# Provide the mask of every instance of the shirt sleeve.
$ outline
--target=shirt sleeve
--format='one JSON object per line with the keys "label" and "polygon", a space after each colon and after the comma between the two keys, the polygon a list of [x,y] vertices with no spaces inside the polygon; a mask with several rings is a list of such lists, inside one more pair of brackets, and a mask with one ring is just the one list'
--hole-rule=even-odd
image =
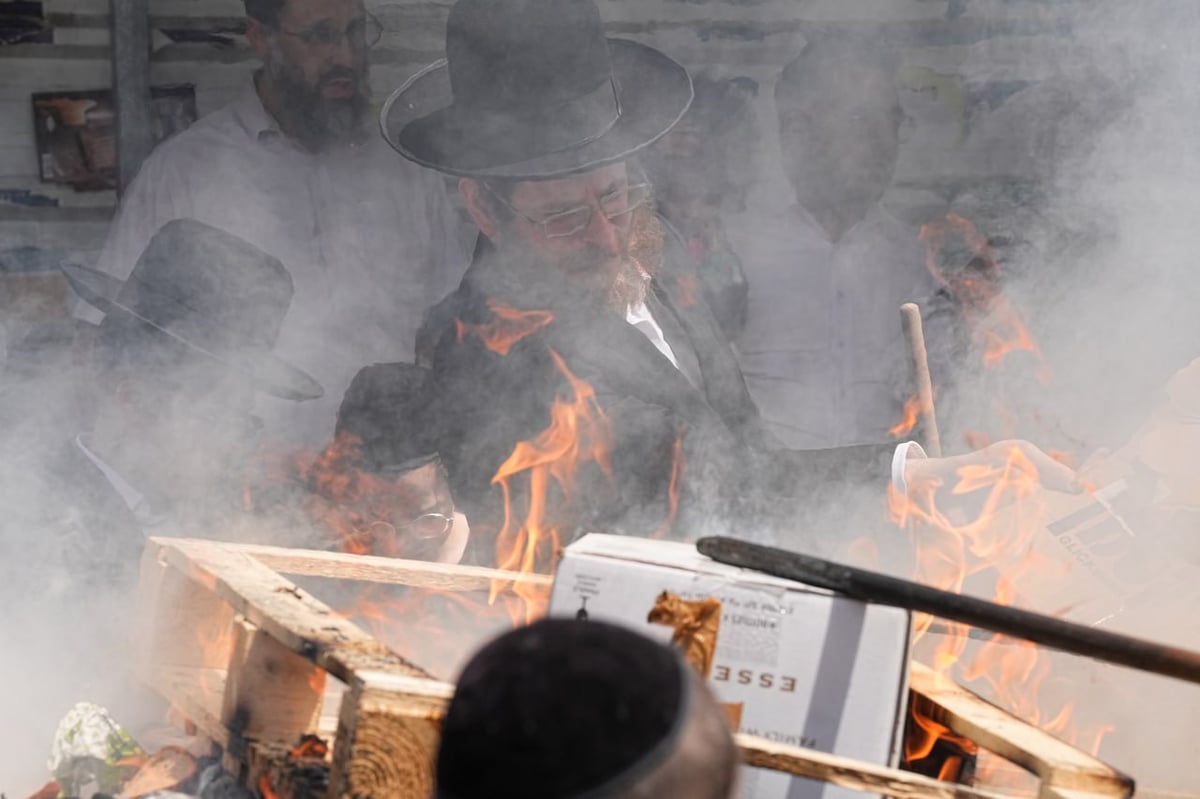
{"label": "shirt sleeve", "polygon": [[[95,265],[96,269],[123,280],[130,274],[138,258],[157,229],[170,220],[191,215],[189,202],[180,202],[188,196],[183,176],[173,169],[165,152],[157,149],[144,163],[135,178],[126,189]],[[101,315],[86,305],[87,311],[76,315],[89,321],[98,321]]]}

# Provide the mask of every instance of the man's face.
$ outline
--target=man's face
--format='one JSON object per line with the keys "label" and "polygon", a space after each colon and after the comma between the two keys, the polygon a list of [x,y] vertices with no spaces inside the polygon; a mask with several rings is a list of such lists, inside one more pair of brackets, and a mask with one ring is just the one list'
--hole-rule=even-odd
{"label": "man's face", "polygon": [[[622,209],[628,198],[629,178],[624,164],[620,163],[561,179],[518,183],[507,200],[514,211],[501,223],[497,235],[497,244],[512,256],[525,259],[534,265],[561,273],[596,300],[618,310],[644,298],[646,280],[652,264],[639,264],[634,255],[633,237],[641,228],[634,213],[612,215]],[[574,235],[557,237],[546,235],[556,229],[540,224],[535,220],[553,219],[568,211],[590,208],[590,220]]]}
{"label": "man's face", "polygon": [[876,80],[877,85],[860,85],[855,96],[821,97],[821,91],[802,97],[789,108],[780,108],[780,132],[785,168],[801,204],[810,210],[829,208],[863,212],[880,199],[890,182],[899,150],[900,109],[893,89]]}
{"label": "man's face", "polygon": [[365,13],[361,0],[288,0],[277,28],[268,32],[269,46],[265,49],[264,67],[278,94],[281,122],[286,132],[299,138],[315,150],[358,131],[368,107],[367,53],[371,27],[375,24]]}

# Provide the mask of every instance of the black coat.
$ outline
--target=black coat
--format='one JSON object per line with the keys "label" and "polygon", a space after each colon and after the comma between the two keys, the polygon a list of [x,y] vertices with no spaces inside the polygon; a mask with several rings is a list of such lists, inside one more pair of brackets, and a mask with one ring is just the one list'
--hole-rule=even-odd
{"label": "black coat", "polygon": [[[590,384],[611,428],[611,476],[593,462],[581,468],[567,502],[566,538],[588,530],[687,537],[733,529],[742,535],[795,522],[796,511],[819,500],[823,491],[850,482],[876,481],[882,496],[894,445],[866,446],[798,452],[776,447],[765,433],[734,356],[701,298],[686,296],[668,266],[684,257],[676,241],[668,236],[664,270],[653,282],[649,305],[675,352],[700,368],[699,388],[624,319],[580,298],[554,274],[521,279],[488,248],[481,248],[458,289],[433,311],[421,337],[432,345],[433,371],[424,424],[435,430],[457,503],[472,521],[473,539],[499,528],[502,497],[491,479],[519,442],[532,439],[548,427],[554,398],[573,395],[551,352],[559,354],[572,374]],[[514,344],[505,356],[489,349],[474,331],[496,321],[488,301],[523,310],[550,310],[552,322]],[[678,513],[672,512],[672,482],[678,487]],[[677,441],[682,458],[681,471],[674,460]]]}
{"label": "black coat", "polygon": [[64,626],[76,618],[92,623],[89,612],[101,598],[131,600],[135,589],[145,537],[134,516],[118,492],[72,440],[38,454],[40,463],[28,463],[28,455],[13,457],[5,463],[4,513],[0,525],[0,575],[7,597],[17,597],[41,613],[59,618]]}

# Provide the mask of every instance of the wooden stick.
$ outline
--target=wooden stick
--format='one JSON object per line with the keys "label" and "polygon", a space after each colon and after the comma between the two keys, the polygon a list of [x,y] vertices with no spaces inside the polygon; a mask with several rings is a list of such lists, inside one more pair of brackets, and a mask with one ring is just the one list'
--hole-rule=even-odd
{"label": "wooden stick", "polygon": [[377,556],[283,548],[263,545],[237,544],[236,550],[252,557],[278,573],[392,584],[449,591],[487,590],[496,580],[550,588],[553,578],[548,574],[524,573],[465,565],[406,560]]}
{"label": "wooden stick", "polygon": [[845,788],[877,794],[881,793],[894,799],[1006,799],[1006,794],[939,781],[929,777],[888,767],[871,764],[811,749],[781,744],[759,737],[743,734],[734,734],[744,762],[749,765],[822,781]]}
{"label": "wooden stick", "polygon": [[918,583],[844,565],[797,553],[724,537],[707,537],[696,542],[698,551],[718,562],[741,567],[831,590],[864,601],[922,612],[1026,640],[1066,652],[1190,682],[1200,685],[1200,653],[1090,627],[961,594],[940,590]]}
{"label": "wooden stick", "polygon": [[921,664],[912,662],[910,673],[910,687],[914,694],[924,698],[930,707],[922,712],[985,749],[1035,774],[1040,780],[1040,799],[1051,796],[1047,789],[1054,788],[1066,799],[1069,791],[1080,791],[1079,796],[1113,797],[1123,799],[1133,794],[1134,784],[1131,778],[1099,760],[969,692],[950,679]]}
{"label": "wooden stick", "polygon": [[900,309],[902,327],[908,344],[914,388],[918,403],[918,408],[923,440],[922,444],[928,456],[939,459],[942,455],[939,432],[936,421],[933,392],[927,357],[922,321],[919,306],[913,303],[904,303]]}

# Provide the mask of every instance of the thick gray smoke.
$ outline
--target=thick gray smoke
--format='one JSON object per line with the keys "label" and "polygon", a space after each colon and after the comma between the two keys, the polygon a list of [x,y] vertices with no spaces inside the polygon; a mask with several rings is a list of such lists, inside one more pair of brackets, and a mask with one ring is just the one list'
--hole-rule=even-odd
{"label": "thick gray smoke", "polygon": [[[881,19],[859,27],[856,37],[897,52],[904,114],[898,170],[883,203],[913,229],[954,211],[990,240],[1005,296],[1027,327],[1039,351],[1010,354],[996,370],[982,367],[980,350],[941,337],[962,336],[962,329],[930,323],[928,332],[947,451],[966,452],[968,431],[983,431],[995,440],[1014,434],[1085,460],[1100,448],[1121,448],[1163,401],[1167,380],[1200,354],[1200,226],[1200,99],[1199,10],[1190,0],[1029,3],[967,0],[945,4],[947,17],[929,25],[980,32],[949,43],[913,35],[920,23],[905,22],[900,36]],[[48,349],[23,356],[38,368],[22,373],[11,359],[4,377],[0,512],[0,566],[9,578],[0,587],[0,787],[16,798],[40,786],[55,722],[78,699],[131,707],[130,722],[143,720],[121,660],[133,620],[127,598],[100,586],[67,606],[68,564],[88,560],[88,551],[64,551],[46,528],[46,512],[65,487],[48,484],[42,467],[72,439],[105,390],[80,361]],[[1089,722],[1114,726],[1099,754],[1156,788],[1194,789],[1194,734],[1199,731],[1200,689],[1066,658],[1053,659],[1068,678],[1054,683]],[[629,14],[623,26],[698,70],[728,57],[715,74],[753,76],[757,89],[751,104],[764,140],[756,153],[738,156],[750,187],[748,210],[727,219],[734,243],[775,235],[762,221],[770,211],[794,202],[781,169],[772,80],[792,54],[745,55],[758,45],[737,26],[806,11],[787,0],[777,3],[727,3],[704,24],[695,22],[697,3],[676,13],[715,39],[692,42],[671,19],[645,29],[639,12],[614,4],[601,9],[610,22]],[[834,499],[783,544],[834,557],[857,557],[906,577],[913,569],[903,532],[886,528],[882,485],[876,492]],[[1108,627],[1200,648],[1195,616],[1158,617],[1119,615]],[[355,308],[328,306],[329,314],[372,354],[358,363],[319,364],[340,375],[372,360],[409,358],[411,342],[389,355],[387,331],[355,329]],[[1164,560],[1193,556],[1177,539],[1159,540],[1148,526],[1138,546],[1155,547]],[[321,544],[304,529],[273,533],[270,541],[295,546]],[[293,352],[310,346],[313,331],[304,325],[289,333]],[[815,41],[829,34],[828,22],[806,20],[805,35]],[[392,66],[372,82],[381,93],[400,78]],[[392,257],[370,242],[340,242],[378,257]],[[211,524],[234,536],[232,516]],[[841,93],[852,97],[859,87],[848,81]],[[390,304],[386,292],[377,292],[371,302]],[[323,296],[309,296],[308,308],[321,307]],[[415,330],[417,319],[404,319],[397,327]],[[863,533],[877,555],[863,555]],[[339,398],[325,398],[331,415]]]}

